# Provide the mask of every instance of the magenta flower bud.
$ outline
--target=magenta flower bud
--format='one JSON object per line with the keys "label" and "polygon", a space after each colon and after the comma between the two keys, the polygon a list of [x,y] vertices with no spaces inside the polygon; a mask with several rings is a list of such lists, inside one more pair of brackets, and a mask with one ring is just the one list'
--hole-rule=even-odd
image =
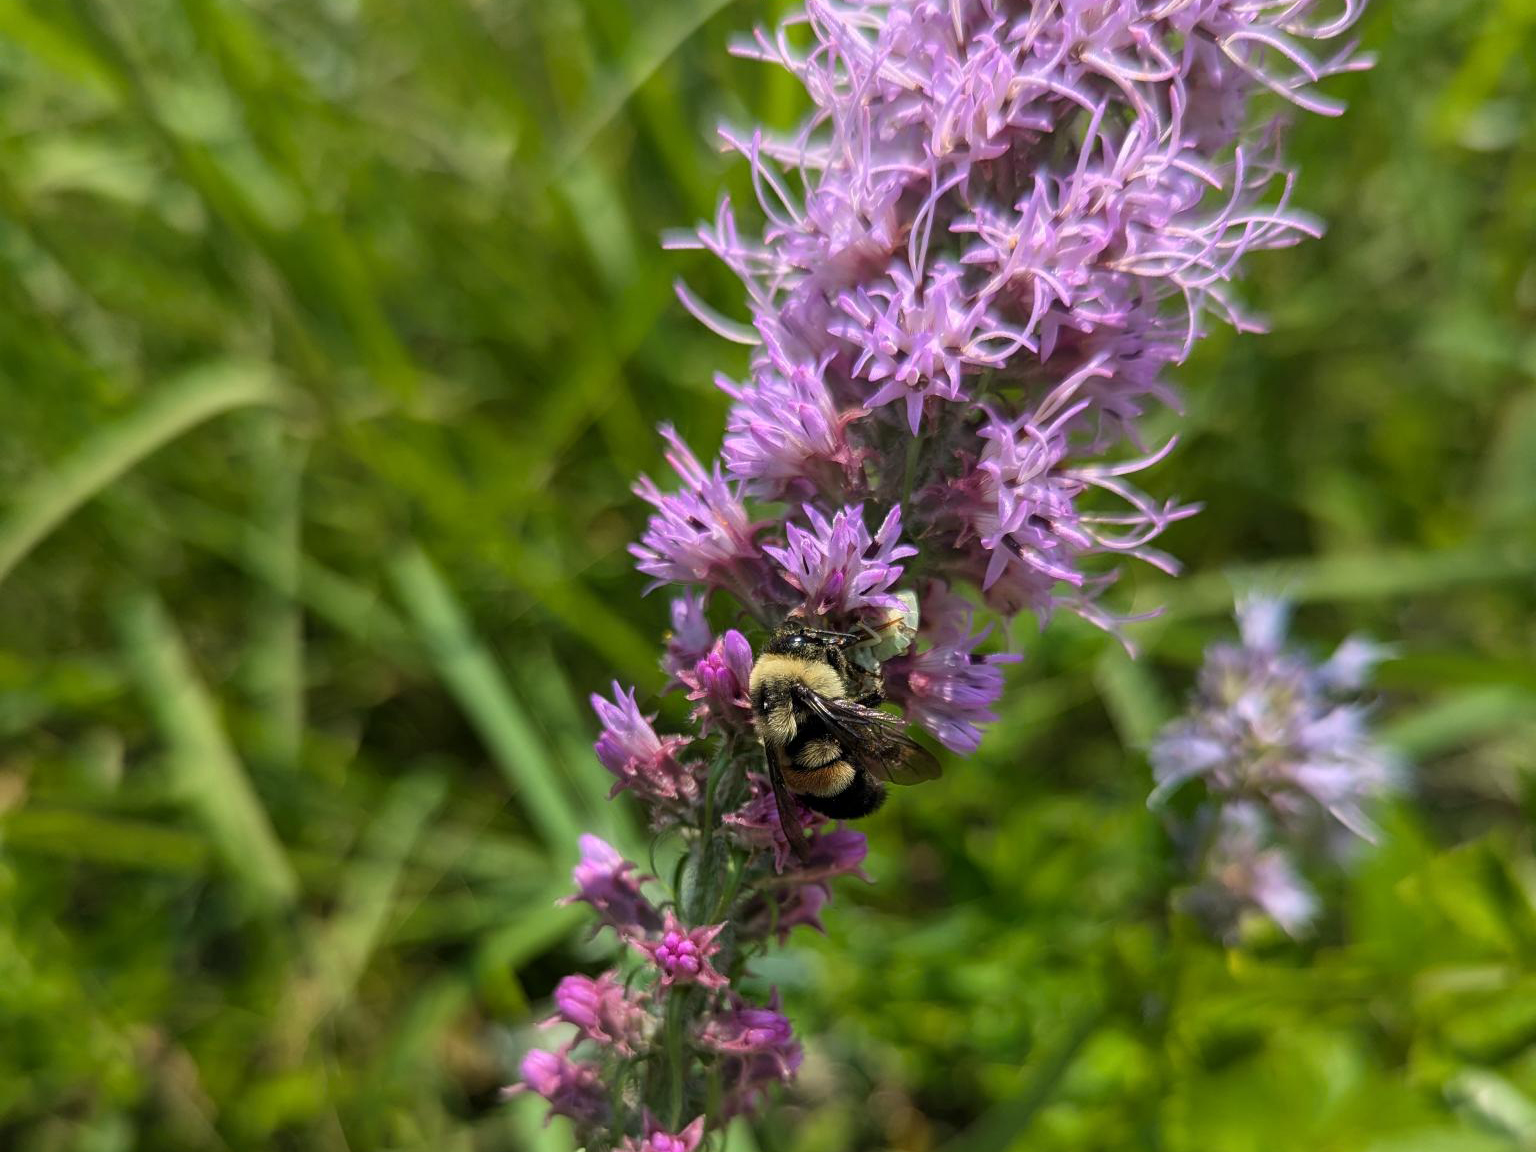
{"label": "magenta flower bud", "polygon": [[667,910],[659,938],[651,940],[632,940],[633,945],[648,956],[658,972],[660,986],[669,987],[675,984],[699,984],[708,988],[724,987],[729,981],[710,964],[710,958],[719,952],[721,946],[713,942],[724,929],[725,924],[685,929],[672,912]]}
{"label": "magenta flower bud", "polygon": [[578,839],[582,858],[573,870],[573,876],[578,888],[577,894],[565,899],[564,903],[585,902],[592,906],[607,924],[617,929],[622,937],[659,930],[662,922],[661,915],[640,891],[639,878],[630,874],[637,871],[637,866],[626,860],[610,845],[595,835],[585,834]]}
{"label": "magenta flower bud", "polygon": [[680,1132],[676,1134],[667,1133],[648,1113],[645,1119],[645,1137],[638,1143],[631,1138],[626,1138],[619,1146],[619,1152],[696,1152],[703,1138],[704,1117],[697,1117]]}
{"label": "magenta flower bud", "polygon": [[744,729],[751,723],[751,706],[748,694],[748,683],[754,659],[750,644],[738,631],[730,630],[717,640],[709,651],[678,677],[688,691],[688,698],[696,702],[692,717],[699,722],[701,733],[716,727]]}
{"label": "magenta flower bud", "polygon": [[639,1001],[632,998],[613,972],[606,972],[593,979],[577,974],[562,978],[553,995],[558,1013],[544,1023],[549,1024],[564,1022],[575,1026],[584,1038],[612,1048],[623,1055],[632,1055],[644,1044],[649,1015]]}
{"label": "magenta flower bud", "polygon": [[[776,802],[767,781],[754,775],[751,779],[757,795],[736,811],[725,815],[722,822],[732,830],[740,843],[753,848],[768,848],[772,850],[775,873],[782,873],[792,866],[793,853],[784,831]],[[794,815],[800,820],[802,831],[824,823],[824,818],[796,803]]]}
{"label": "magenta flower bud", "polygon": [[735,995],[729,1010],[717,1014],[704,1025],[697,1037],[701,1046],[722,1054],[722,1077],[727,1087],[724,1109],[728,1116],[755,1110],[767,1086],[792,1080],[803,1059],[802,1047],[794,1039],[790,1023],[778,1010],[778,995],[776,990],[767,1007],[754,1007]]}
{"label": "magenta flower bud", "polygon": [[776,936],[781,944],[786,942],[793,928],[804,925],[824,935],[826,931],[820,917],[821,910],[831,899],[830,887],[821,881],[790,886],[776,893],[778,905],[774,925]]}
{"label": "magenta flower bud", "polygon": [[508,1091],[531,1091],[545,1099],[550,1106],[546,1121],[556,1115],[567,1116],[579,1124],[588,1125],[606,1122],[610,1112],[608,1097],[596,1066],[573,1061],[563,1055],[536,1049],[528,1053],[521,1065],[522,1082]]}
{"label": "magenta flower bud", "polygon": [[720,1013],[710,1019],[700,1031],[699,1043],[715,1051],[740,1055],[763,1053],[776,1056],[787,1069],[790,1063],[789,1053],[798,1051],[790,1021],[778,1011],[779,997],[775,989],[768,1007],[756,1007],[733,995],[731,1009]]}

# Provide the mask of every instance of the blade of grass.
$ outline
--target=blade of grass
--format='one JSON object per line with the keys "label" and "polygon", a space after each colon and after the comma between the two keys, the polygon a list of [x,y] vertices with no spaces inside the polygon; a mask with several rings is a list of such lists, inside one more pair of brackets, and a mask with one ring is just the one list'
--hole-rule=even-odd
{"label": "blade of grass", "polygon": [[300,451],[287,439],[280,415],[264,413],[247,428],[252,460],[251,487],[255,504],[247,538],[252,567],[271,572],[273,579],[258,586],[250,612],[250,638],[246,647],[245,668],[247,685],[257,713],[256,739],[258,752],[269,762],[292,770],[300,760],[304,723],[303,619],[299,604],[302,460]]}
{"label": "blade of grass", "polygon": [[1380,733],[1384,741],[1413,759],[1432,756],[1483,736],[1507,734],[1523,723],[1528,727],[1536,723],[1536,694],[1514,686],[1490,685],[1448,694],[1383,725]]}
{"label": "blade of grass", "polygon": [[1095,680],[1124,746],[1129,749],[1140,749],[1147,746],[1173,712],[1147,668],[1133,659],[1118,645],[1109,645],[1096,665]]}
{"label": "blade of grass", "polygon": [[206,838],[188,832],[76,810],[28,806],[9,813],[0,824],[0,831],[7,849],[154,872],[200,874],[207,871],[213,854]]}
{"label": "blade of grass", "polygon": [[387,569],[399,599],[415,626],[441,678],[468,717],[509,784],[520,795],[530,817],[551,852],[563,858],[572,853],[580,830],[573,806],[561,783],[559,773],[529,720],[488,651],[473,634],[463,612],[446,583],[424,553],[414,547],[392,559]]}
{"label": "blade of grass", "polygon": [[396,782],[390,789],[377,816],[370,823],[351,862],[347,866],[339,886],[335,913],[308,931],[306,951],[310,968],[288,1003],[286,1018],[277,1030],[288,1052],[300,1051],[317,1023],[346,1005],[383,935],[394,903],[402,869],[420,835],[446,796],[447,784],[441,775],[415,774]]}
{"label": "blade of grass", "polygon": [[1138,628],[1138,637],[1155,631],[1161,622],[1230,611],[1234,590],[1254,588],[1279,592],[1298,602],[1371,600],[1525,577],[1536,573],[1536,550],[1524,544],[1476,544],[1436,551],[1398,550],[1362,555],[1286,560],[1231,567],[1220,572],[1174,580],[1148,581],[1138,596],[1138,609],[1166,605],[1164,616]]}
{"label": "blade of grass", "polygon": [[223,860],[259,908],[270,910],[291,905],[299,892],[296,875],[221,724],[214,699],[194,671],[178,633],[158,599],[149,592],[132,594],[117,612],[117,620],[128,659],[163,738],[169,746],[169,768],[178,789],[206,827]]}
{"label": "blade of grass", "polygon": [[[298,598],[309,611],[342,633],[367,646],[382,649],[394,661],[409,661],[416,648],[408,628],[378,593],[343,576],[302,553],[298,558]],[[251,527],[247,522],[197,498],[166,496],[161,500],[179,537],[239,566],[254,577],[279,590],[287,586],[288,572],[271,550],[249,548]]]}
{"label": "blade of grass", "polygon": [[93,434],[68,457],[50,471],[35,477],[21,488],[0,526],[0,582],[32,549],[73,512],[138,463],[185,432],[211,418],[235,408],[280,402],[282,395],[269,365],[245,361],[226,360],[202,364],[188,371],[122,420]]}
{"label": "blade of grass", "polygon": [[1095,1035],[1104,1021],[1104,1013],[1100,1011],[1087,1016],[1077,1023],[1054,1050],[1045,1054],[1017,1095],[993,1107],[956,1138],[942,1146],[942,1152],[1000,1152],[1015,1145],[1019,1136],[1027,1130],[1040,1110],[1049,1103],[1052,1095],[1086,1043]]}
{"label": "blade of grass", "polygon": [[639,89],[707,21],[730,4],[733,0],[695,0],[691,5],[681,6],[644,23],[642,34],[634,38],[623,60],[619,62],[611,78],[601,86],[565,136],[565,144],[552,165],[553,174],[560,177],[591,147],[597,137],[614,119]]}
{"label": "blade of grass", "polygon": [[[305,204],[302,217],[295,226],[277,217],[249,193],[247,187],[219,152],[175,128],[161,110],[173,101],[161,98],[165,78],[141,66],[125,19],[96,0],[73,0],[79,39],[93,51],[148,132],[162,145],[182,176],[209,209],[247,249],[257,251],[285,281],[295,297],[315,307],[318,313],[333,312],[344,320],[358,355],[376,381],[405,401],[416,397],[418,372],[375,293],[365,253],[329,211],[315,202],[297,171],[275,165],[268,170]],[[261,97],[242,85],[238,69],[229,79],[228,92],[249,107]],[[261,123],[260,114],[250,114],[247,123]]]}
{"label": "blade of grass", "polygon": [[540,725],[576,787],[588,825],[631,858],[639,858],[647,851],[627,808],[609,799],[614,780],[593,754],[589,731],[591,713],[569,685],[554,654],[546,648],[527,651],[517,686],[532,705]]}

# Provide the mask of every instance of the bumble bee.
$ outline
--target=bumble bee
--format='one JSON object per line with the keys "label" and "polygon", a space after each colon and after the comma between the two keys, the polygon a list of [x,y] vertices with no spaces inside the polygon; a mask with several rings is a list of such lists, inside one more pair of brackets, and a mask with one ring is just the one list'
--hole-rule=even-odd
{"label": "bumble bee", "polygon": [[837,819],[859,818],[875,811],[885,799],[884,782],[910,784],[932,779],[941,773],[935,757],[905,734],[903,720],[877,709],[883,699],[877,663],[874,671],[850,658],[850,651],[871,641],[853,634],[812,629],[788,619],[773,635],[751,669],[749,695],[784,833],[796,855],[805,860],[809,848],[789,797],[793,794],[818,813]]}

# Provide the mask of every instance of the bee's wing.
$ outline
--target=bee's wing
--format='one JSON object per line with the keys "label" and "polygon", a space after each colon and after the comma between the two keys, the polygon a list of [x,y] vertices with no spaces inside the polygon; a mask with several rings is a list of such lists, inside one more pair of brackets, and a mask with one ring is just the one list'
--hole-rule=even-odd
{"label": "bee's wing", "polygon": [[794,855],[802,864],[809,860],[810,850],[796,808],[795,803],[788,790],[779,767],[776,753],[770,749],[766,751],[768,775],[772,786],[782,830]]}
{"label": "bee's wing", "polygon": [[913,784],[937,778],[941,773],[940,763],[927,750],[906,735],[903,721],[889,714],[848,700],[830,699],[799,683],[791,687],[796,701],[824,723],[830,732],[839,739],[845,757],[876,778],[898,784]]}

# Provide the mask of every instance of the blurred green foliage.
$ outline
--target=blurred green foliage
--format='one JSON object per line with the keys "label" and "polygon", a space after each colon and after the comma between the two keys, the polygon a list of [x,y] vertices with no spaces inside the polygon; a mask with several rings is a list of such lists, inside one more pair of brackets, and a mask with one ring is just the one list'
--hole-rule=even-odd
{"label": "blurred green foliage", "polygon": [[[556,978],[602,961],[562,894],[580,828],[644,849],[591,757],[585,695],[617,677],[654,694],[663,615],[622,552],[642,521],[628,483],[658,460],[653,424],[671,419],[703,450],[718,442],[723,406],[709,379],[743,358],[688,319],[670,291],[680,274],[724,310],[740,311],[733,285],[705,260],[658,251],[658,233],[702,216],[745,175],[710,149],[716,119],[792,122],[800,95],[785,75],[728,57],[727,37],[776,10],[715,0],[0,0],[0,479],[0,1146],[21,1152],[276,1148],[563,1149],[567,1132],[496,1098]],[[799,1091],[735,1147],[769,1151],[1294,1148],[1418,1152],[1536,1148],[1536,482],[1536,11],[1532,0],[1378,0],[1362,29],[1381,66],[1334,85],[1352,104],[1345,119],[1298,124],[1299,200],[1330,222],[1324,241],[1256,260],[1248,295],[1273,323],[1268,337],[1214,335],[1184,370],[1183,446],[1152,482],[1207,506],[1168,537],[1188,575],[1129,574],[1122,602],[1170,607],[1139,632],[1140,663],[1065,619],[1040,636],[1022,624],[1006,714],[977,755],[873,821],[872,886],[844,885],[819,937],[802,937],[760,973],[782,987],[810,1048]],[[1143,741],[1175,709],[1205,642],[1223,631],[1233,582],[1289,589],[1319,648],[1358,628],[1397,645],[1380,705],[1386,734],[1417,763],[1416,785],[1308,943],[1262,936],[1225,951],[1165,908],[1173,865],[1147,796]]]}

